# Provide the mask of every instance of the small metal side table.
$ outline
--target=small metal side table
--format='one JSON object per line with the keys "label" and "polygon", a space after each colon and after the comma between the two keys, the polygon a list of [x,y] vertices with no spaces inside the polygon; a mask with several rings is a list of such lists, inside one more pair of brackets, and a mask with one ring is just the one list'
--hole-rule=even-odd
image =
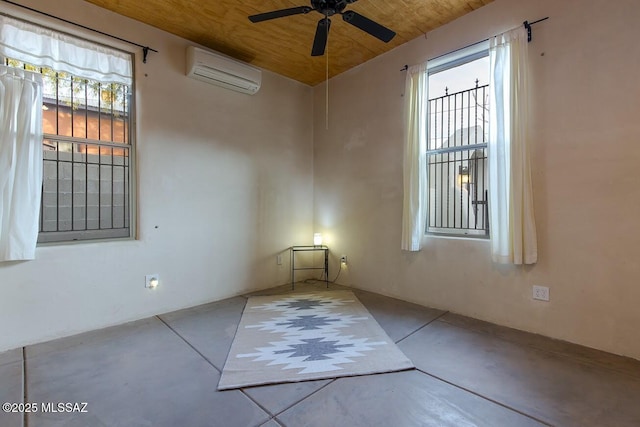
{"label": "small metal side table", "polygon": [[[295,271],[300,270],[323,270],[324,272],[326,285],[328,289],[329,281],[328,282],[329,275],[328,261],[329,249],[327,246],[321,245],[317,246],[313,245],[307,246],[293,246],[290,248],[291,252],[291,281],[292,289],[294,289],[294,285],[295,281],[294,279]],[[295,261],[296,253],[301,252],[314,252],[316,251],[322,251],[324,254],[324,265],[320,267],[295,267]]]}

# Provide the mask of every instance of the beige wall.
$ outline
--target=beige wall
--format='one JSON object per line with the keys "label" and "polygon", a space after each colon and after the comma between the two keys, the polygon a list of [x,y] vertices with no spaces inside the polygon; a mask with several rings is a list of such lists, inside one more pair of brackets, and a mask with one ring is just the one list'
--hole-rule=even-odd
{"label": "beige wall", "polygon": [[[324,84],[313,89],[265,71],[262,91],[251,97],[184,78],[184,50],[189,42],[105,11],[80,0],[22,0],[24,4],[156,48],[145,65],[136,51],[139,240],[39,247],[36,261],[0,264],[0,350],[127,321],[288,282],[287,255],[283,267],[275,264],[275,254],[292,244],[309,243],[312,231],[322,231],[332,249],[332,277],[340,254],[348,254],[349,264],[338,282],[640,359],[639,265],[634,251],[639,240],[638,213],[640,207],[639,122],[640,102],[640,49],[635,28],[640,6],[636,0],[530,0],[500,0],[331,80],[329,130],[325,129]],[[412,255],[399,251],[402,196],[402,116],[404,76],[400,69],[543,16],[551,19],[536,26],[530,47],[535,91],[533,98],[533,175],[540,262],[532,267],[505,267],[491,264],[488,242],[426,237],[423,251]],[[533,283],[551,287],[550,303],[531,300]],[[152,292],[143,288],[144,274],[160,273],[162,285]],[[23,11],[1,2],[0,10],[23,16]]]}
{"label": "beige wall", "polygon": [[[636,250],[640,241],[640,144],[640,45],[637,34],[640,3],[635,0],[497,0],[491,4],[331,80],[329,130],[325,129],[325,84],[315,87],[314,167],[316,228],[328,236],[334,268],[340,255],[347,253],[350,263],[339,279],[341,283],[521,329],[640,359],[640,341],[637,330],[640,325],[640,264]],[[530,51],[534,92],[532,98],[532,166],[539,253],[539,264],[529,267],[498,266],[491,262],[488,242],[426,237],[421,253],[400,252],[402,196],[403,95],[405,73],[398,70],[406,64],[412,65],[547,15],[551,19],[535,26]],[[551,302],[532,301],[533,284],[550,286]]]}
{"label": "beige wall", "polygon": [[[147,64],[142,64],[140,51],[136,50],[137,147],[139,240],[47,246],[38,247],[36,261],[0,264],[0,351],[39,341],[119,323],[285,283],[290,279],[287,265],[276,266],[276,254],[292,244],[308,242],[312,233],[312,128],[312,88],[265,71],[262,89],[253,97],[185,78],[185,50],[189,42],[103,10],[79,0],[23,0],[23,4],[157,49],[159,53],[150,52]],[[159,273],[161,285],[153,291],[144,289],[144,274]],[[0,2],[0,11],[27,17],[22,10]],[[34,15],[31,19],[53,26],[61,25]],[[78,29],[66,26],[66,31],[78,33]],[[115,45],[125,49],[137,49],[127,45]],[[103,39],[106,44],[118,43]]]}

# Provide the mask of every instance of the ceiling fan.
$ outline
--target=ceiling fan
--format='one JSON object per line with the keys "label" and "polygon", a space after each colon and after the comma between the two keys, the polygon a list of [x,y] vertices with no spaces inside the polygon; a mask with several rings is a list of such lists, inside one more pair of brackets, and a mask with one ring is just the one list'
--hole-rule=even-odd
{"label": "ceiling fan", "polygon": [[397,33],[354,11],[344,11],[347,5],[355,2],[358,0],[311,0],[311,7],[307,6],[302,6],[272,11],[255,15],[249,16],[249,20],[254,23],[299,14],[306,14],[312,11],[318,12],[324,16],[318,23],[311,53],[312,56],[322,56],[325,51],[328,35],[331,23],[329,17],[338,14],[342,15],[344,21],[362,30],[386,43],[390,41]]}

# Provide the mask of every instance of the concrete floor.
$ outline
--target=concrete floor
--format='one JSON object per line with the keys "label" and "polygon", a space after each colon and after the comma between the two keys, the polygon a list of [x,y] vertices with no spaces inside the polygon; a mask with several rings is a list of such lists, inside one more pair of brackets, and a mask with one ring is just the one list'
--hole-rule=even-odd
{"label": "concrete floor", "polygon": [[[94,332],[0,353],[0,402],[32,402],[39,412],[25,415],[0,412],[0,427],[107,427],[288,426],[396,426],[572,426],[640,426],[640,362],[361,291],[354,292],[388,334],[418,367],[413,371],[257,387],[218,392],[216,386],[247,298],[234,298]],[[70,408],[87,412],[42,412],[42,403],[88,403]],[[324,284],[298,284],[296,291],[324,290]],[[260,294],[287,293],[286,285]]]}

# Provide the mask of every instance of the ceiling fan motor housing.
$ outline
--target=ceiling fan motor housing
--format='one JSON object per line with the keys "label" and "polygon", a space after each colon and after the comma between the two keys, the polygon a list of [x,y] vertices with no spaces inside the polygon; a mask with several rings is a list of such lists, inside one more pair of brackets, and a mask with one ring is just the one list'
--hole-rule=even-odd
{"label": "ceiling fan motor housing", "polygon": [[337,13],[341,13],[345,9],[347,5],[358,0],[311,0],[311,4],[313,9],[325,16],[332,16]]}
{"label": "ceiling fan motor housing", "polygon": [[309,13],[313,10],[323,15],[323,18],[318,21],[311,54],[313,56],[320,56],[324,54],[331,24],[329,17],[338,14],[342,15],[343,20],[349,24],[375,37],[384,42],[388,42],[395,36],[395,32],[360,14],[354,11],[349,11],[343,12],[348,5],[356,2],[358,0],[310,0],[311,6],[300,6],[272,11],[249,16],[249,20],[255,23],[289,16]]}

